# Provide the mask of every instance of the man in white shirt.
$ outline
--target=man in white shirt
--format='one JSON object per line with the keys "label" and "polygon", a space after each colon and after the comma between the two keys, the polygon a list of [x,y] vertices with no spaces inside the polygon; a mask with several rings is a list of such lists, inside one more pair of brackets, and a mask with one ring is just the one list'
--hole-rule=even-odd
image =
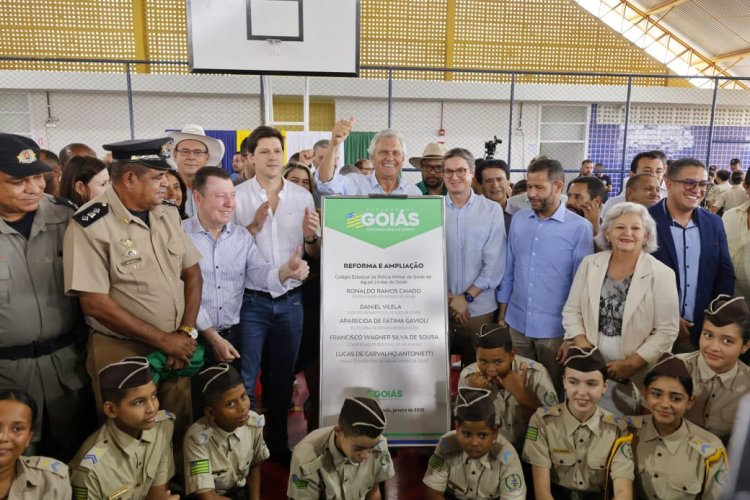
{"label": "man in white shirt", "polygon": [[732,171],[730,179],[731,187],[720,194],[716,201],[710,208],[712,213],[717,213],[721,210],[726,211],[741,205],[748,201],[748,195],[746,191],[747,181],[744,172],[740,171]]}
{"label": "man in white shirt", "polygon": [[339,145],[344,141],[351,131],[354,123],[354,117],[347,120],[340,120],[335,123],[332,133],[331,145],[315,174],[317,190],[324,195],[334,194],[351,195],[384,194],[422,196],[421,192],[414,184],[404,184],[400,176],[406,152],[404,143],[401,137],[395,130],[387,129],[378,132],[373,138],[368,149],[374,169],[373,173],[367,176],[353,175],[343,176],[336,173],[334,163]]}
{"label": "man in white shirt", "polygon": [[[235,221],[245,227],[254,235],[256,244],[265,260],[274,267],[283,264],[301,245],[309,256],[317,258],[320,252],[319,223],[312,196],[307,190],[285,180],[282,175],[283,161],[283,137],[276,128],[262,126],[255,129],[248,139],[247,145],[249,158],[255,165],[255,177],[237,186]],[[287,292],[283,295],[274,298],[268,290],[246,282],[240,318],[242,367],[241,374],[248,393],[253,398],[264,345],[267,350],[270,368],[268,382],[263,389],[267,397],[268,409],[267,413],[268,431],[266,441],[271,452],[271,460],[288,465],[291,455],[287,441],[287,409],[291,398],[295,364],[302,334],[303,312],[301,282],[293,280],[285,285]]]}

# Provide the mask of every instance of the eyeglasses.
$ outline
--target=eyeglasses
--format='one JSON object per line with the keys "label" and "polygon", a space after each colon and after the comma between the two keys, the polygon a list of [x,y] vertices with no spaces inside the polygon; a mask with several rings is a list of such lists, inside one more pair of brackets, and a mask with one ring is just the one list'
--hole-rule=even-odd
{"label": "eyeglasses", "polygon": [[423,165],[425,166],[420,166],[420,170],[426,172],[438,173],[438,174],[443,172],[443,170],[442,166],[435,166]]}
{"label": "eyeglasses", "polygon": [[460,178],[464,178],[470,170],[466,168],[458,168],[460,169],[450,170],[444,170],[443,173],[444,177],[451,178],[455,175],[456,175]]}
{"label": "eyeglasses", "polygon": [[196,157],[199,158],[204,156],[208,154],[208,152],[203,150],[180,149],[179,149],[177,149],[176,152],[182,155],[186,156],[190,156],[191,154]]}
{"label": "eyeglasses", "polygon": [[690,179],[676,179],[670,178],[670,181],[679,183],[683,185],[687,190],[694,190],[697,186],[701,190],[707,190],[711,188],[713,182],[707,181],[697,181]]}

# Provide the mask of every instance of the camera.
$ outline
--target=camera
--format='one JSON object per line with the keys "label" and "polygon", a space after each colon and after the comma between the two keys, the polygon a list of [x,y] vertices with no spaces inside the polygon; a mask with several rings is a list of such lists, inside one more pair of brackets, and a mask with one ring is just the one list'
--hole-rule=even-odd
{"label": "camera", "polygon": [[497,138],[497,136],[493,136],[495,137],[491,140],[484,142],[485,152],[485,160],[489,160],[493,159],[496,151],[497,145],[501,144],[502,140]]}

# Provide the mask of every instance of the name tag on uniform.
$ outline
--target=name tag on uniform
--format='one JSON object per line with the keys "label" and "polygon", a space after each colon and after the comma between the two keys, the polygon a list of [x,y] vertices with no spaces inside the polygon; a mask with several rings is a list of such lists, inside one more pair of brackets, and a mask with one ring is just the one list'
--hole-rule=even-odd
{"label": "name tag on uniform", "polygon": [[567,454],[571,453],[571,450],[565,449],[554,449],[554,448],[550,450],[552,451],[550,452],[555,453]]}
{"label": "name tag on uniform", "polygon": [[133,487],[130,485],[126,485],[108,494],[107,499],[108,500],[115,500],[121,497],[125,494],[133,490]]}

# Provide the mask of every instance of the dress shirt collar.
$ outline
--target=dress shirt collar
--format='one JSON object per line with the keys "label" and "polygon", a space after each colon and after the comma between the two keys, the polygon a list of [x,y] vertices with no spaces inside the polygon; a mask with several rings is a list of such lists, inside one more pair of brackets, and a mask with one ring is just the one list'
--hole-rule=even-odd
{"label": "dress shirt collar", "polygon": [[719,380],[724,384],[730,382],[737,374],[739,370],[739,364],[735,363],[734,367],[727,371],[721,374],[718,374],[712,369],[708,365],[705,361],[702,354],[699,354],[697,361],[699,375],[703,382],[710,381],[714,376],[718,376]]}
{"label": "dress shirt collar", "polygon": [[683,417],[680,427],[674,432],[667,436],[660,436],[654,424],[652,415],[643,416],[643,429],[639,434],[639,439],[645,442],[660,439],[663,443],[671,455],[675,455],[683,444],[689,441],[692,436],[689,431],[687,422]]}
{"label": "dress shirt collar", "polygon": [[599,436],[600,430],[600,423],[603,410],[598,405],[593,415],[585,422],[579,422],[572,414],[568,408],[567,403],[562,404],[562,420],[566,435],[570,436],[580,427],[584,426],[589,428],[594,435]]}
{"label": "dress shirt collar", "polygon": [[482,468],[487,469],[491,469],[491,465],[490,456],[491,451],[487,453],[478,459],[473,459],[464,451],[462,454],[462,464],[469,464],[473,462],[475,463],[479,463]]}
{"label": "dress shirt collar", "polygon": [[535,218],[541,221],[546,220],[555,220],[564,224],[567,209],[560,199],[560,204],[556,210],[551,216],[544,219],[541,219],[533,209],[531,209],[530,218]]}
{"label": "dress shirt collar", "polygon": [[[267,199],[267,194],[266,190],[258,181],[256,175],[253,178],[245,182],[250,182],[251,188],[256,191],[262,193],[264,198]],[[279,193],[279,198],[281,199],[285,198],[288,191],[288,182],[282,175],[281,180],[282,184],[282,188]]]}
{"label": "dress shirt collar", "polygon": [[112,419],[108,419],[106,423],[107,428],[115,444],[128,456],[135,453],[140,443],[145,442],[150,443],[154,442],[156,432],[155,428],[144,430],[141,433],[140,439],[137,439],[122,431],[118,428]]}
{"label": "dress shirt collar", "polygon": [[449,193],[447,196],[446,194],[446,200],[447,204],[453,207],[458,209],[470,207],[474,203],[478,197],[473,190],[470,190],[470,195],[466,203],[461,207],[457,207]]}
{"label": "dress shirt collar", "polygon": [[[374,191],[376,187],[380,187],[383,192],[385,192],[385,190],[377,178],[374,170],[370,175],[366,176],[372,190]],[[403,189],[403,183],[400,174],[397,178],[397,186],[393,189],[392,193],[396,193],[399,189]]]}
{"label": "dress shirt collar", "polygon": [[[24,487],[36,487],[43,484],[43,479],[41,471],[28,466],[25,461],[27,457],[22,456],[17,460],[16,467],[16,478],[20,477],[24,477],[25,481]],[[13,486],[11,483],[11,491]]]}
{"label": "dress shirt collar", "polygon": [[[139,218],[133,215],[120,199],[113,186],[112,188],[106,190],[104,194],[99,197],[102,203],[106,203],[109,205],[110,209],[124,227],[125,226],[132,222],[142,225],[144,227],[148,228],[148,226]],[[149,210],[149,217],[162,217],[164,212],[163,205],[159,205]]]}
{"label": "dress shirt collar", "polygon": [[210,423],[211,427],[213,431],[212,434],[216,439],[217,444],[222,444],[226,443],[231,445],[234,442],[239,442],[240,439],[236,432],[238,430],[237,428],[230,432],[225,431],[220,427],[214,423]]}
{"label": "dress shirt collar", "polygon": [[[204,228],[197,215],[189,218],[183,222],[183,226],[186,233],[190,234],[194,234],[201,233],[211,235],[210,231]],[[220,237],[231,234],[232,231],[236,225],[231,221],[224,225],[220,234]]]}

